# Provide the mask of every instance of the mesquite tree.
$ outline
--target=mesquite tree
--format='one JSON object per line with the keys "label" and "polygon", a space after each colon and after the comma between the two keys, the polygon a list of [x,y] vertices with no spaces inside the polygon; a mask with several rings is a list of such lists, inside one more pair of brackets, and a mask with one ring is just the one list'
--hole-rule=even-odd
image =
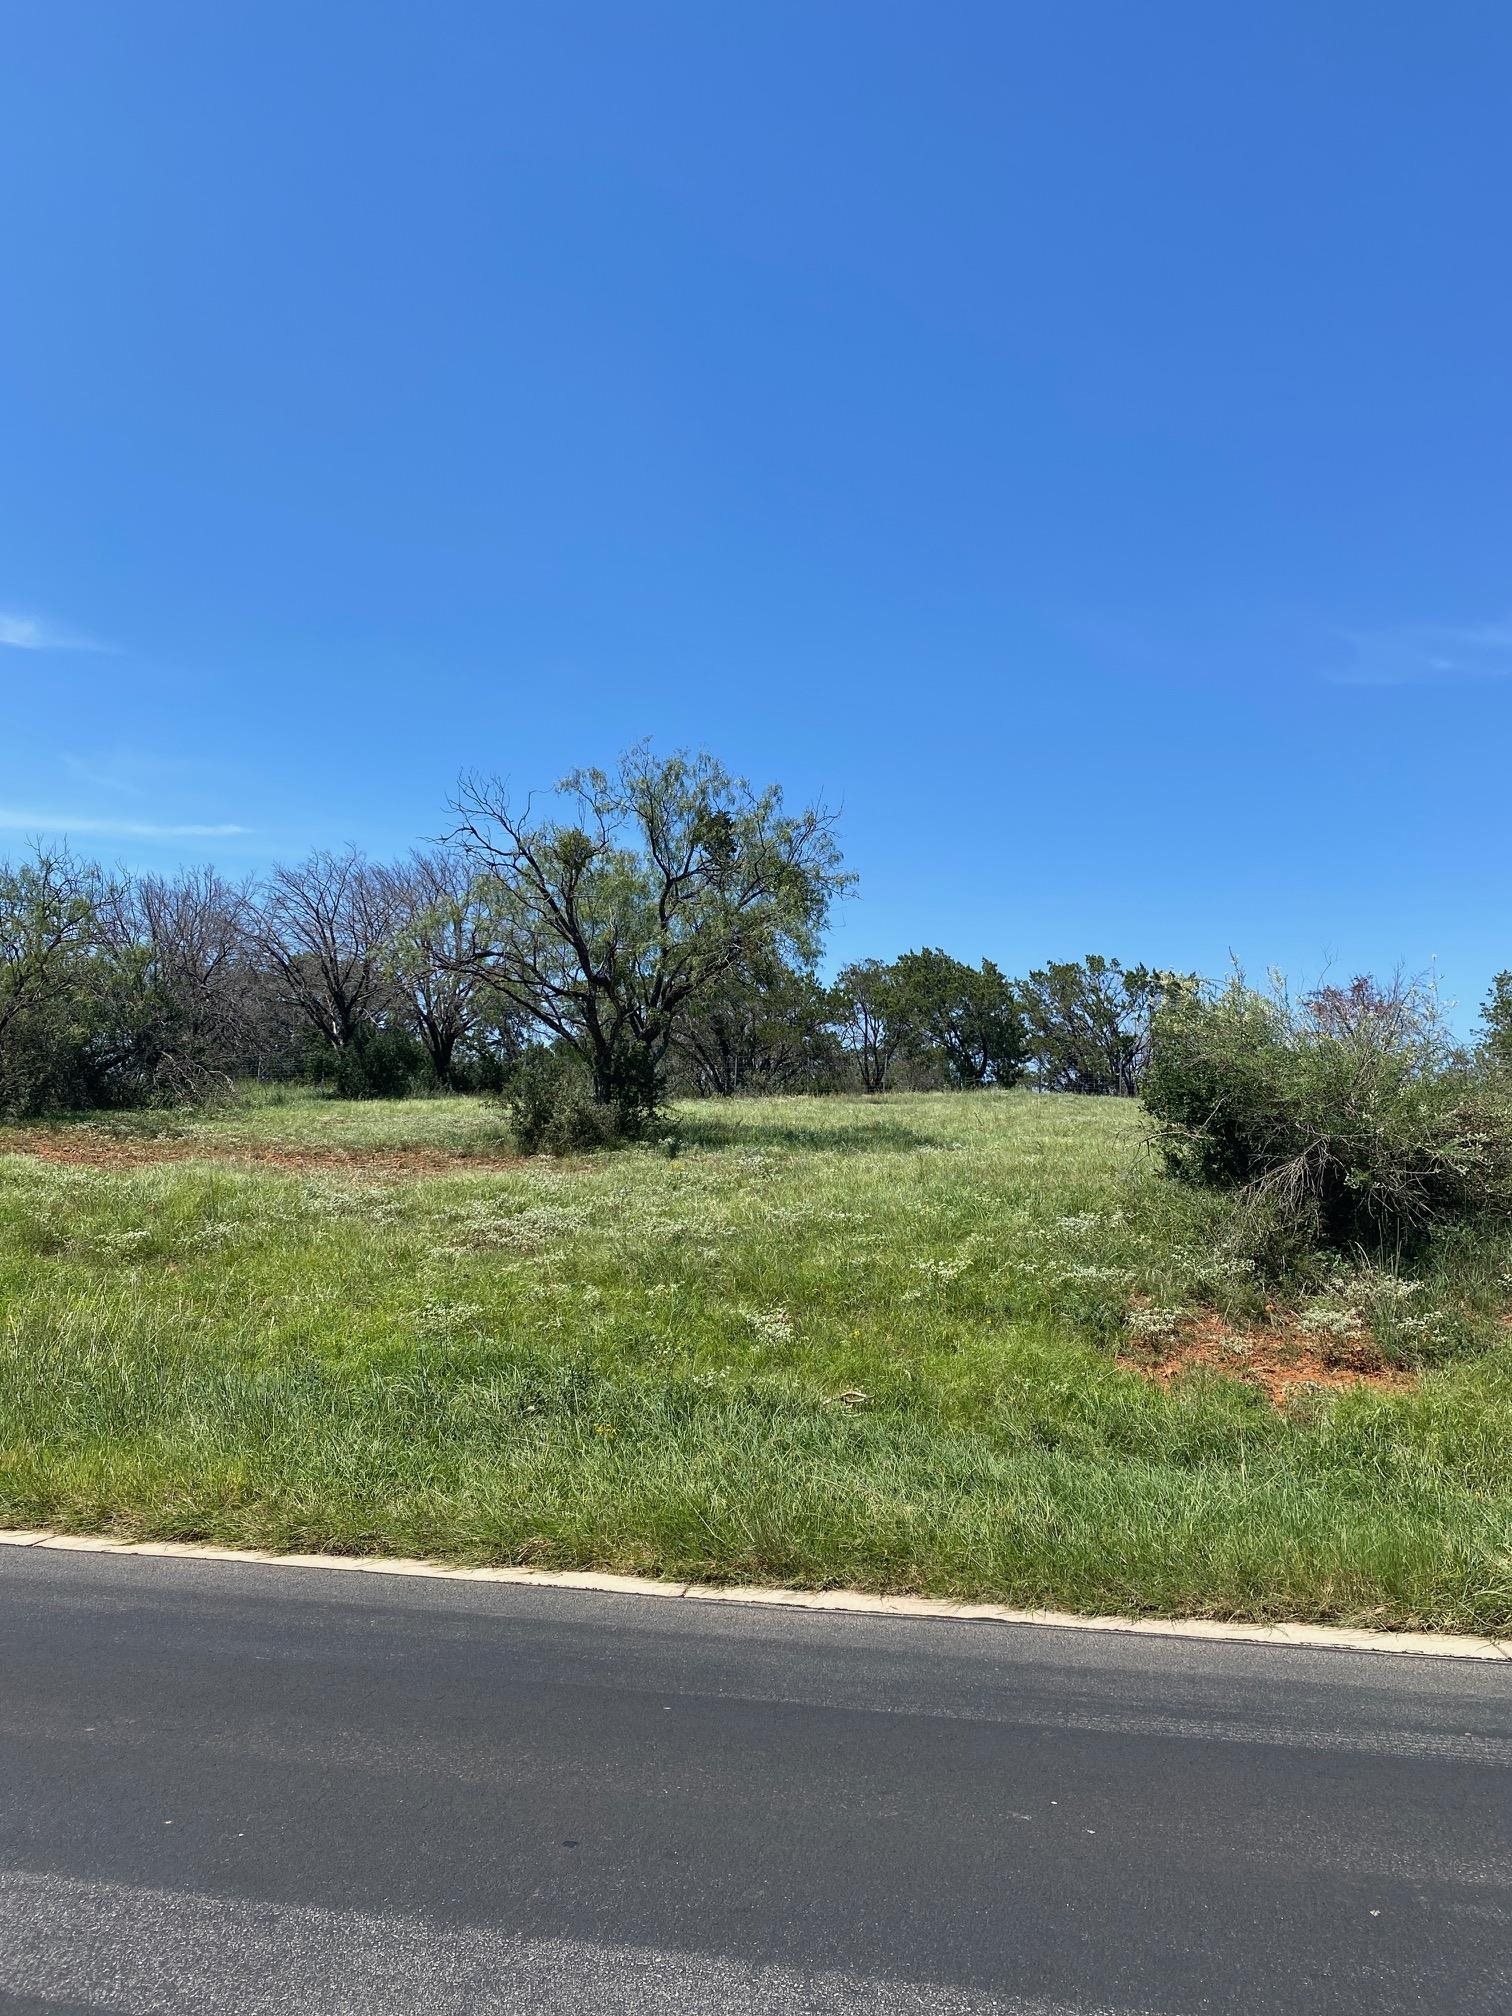
{"label": "mesquite tree", "polygon": [[141,1097],[197,1098],[229,1083],[251,1056],[259,992],[257,973],[248,956],[249,891],[207,866],[166,875],[146,874],[119,882],[101,913],[111,1009],[109,1032],[98,1041],[101,1062],[125,1085],[135,1079]]}
{"label": "mesquite tree", "polygon": [[290,1006],[338,1053],[352,1043],[360,1031],[386,1003],[390,985],[390,958],[395,925],[395,896],[387,877],[354,848],[340,853],[317,851],[300,864],[276,867],[252,913],[251,938],[257,954],[275,970]]}
{"label": "mesquite tree", "polygon": [[68,962],[99,943],[101,910],[109,892],[106,880],[93,864],[77,862],[65,848],[51,849],[39,845],[31,858],[15,866],[0,862],[0,1041],[13,1023],[59,990],[59,975]]}
{"label": "mesquite tree", "polygon": [[455,848],[416,850],[406,861],[381,871],[388,893],[392,930],[388,964],[396,995],[415,1034],[426,1048],[437,1085],[451,1085],[458,1052],[475,1033],[489,1006],[482,968],[486,944],[468,860]]}
{"label": "mesquite tree", "polygon": [[888,1089],[894,1064],[908,1049],[913,1029],[895,966],[874,958],[850,963],[838,974],[832,997],[834,1021],[845,1047],[853,1057],[863,1091],[876,1094]]}
{"label": "mesquite tree", "polygon": [[789,815],[776,786],[757,793],[704,752],[656,758],[643,743],[623,756],[613,771],[578,769],[556,787],[557,815],[514,803],[499,780],[464,780],[454,838],[472,864],[483,918],[481,968],[497,991],[581,1058],[591,1074],[594,1099],[635,1119],[655,1105],[661,1067],[681,1015],[731,970],[769,954],[806,963],[813,958],[831,902],[845,885],[831,814],[818,804]]}

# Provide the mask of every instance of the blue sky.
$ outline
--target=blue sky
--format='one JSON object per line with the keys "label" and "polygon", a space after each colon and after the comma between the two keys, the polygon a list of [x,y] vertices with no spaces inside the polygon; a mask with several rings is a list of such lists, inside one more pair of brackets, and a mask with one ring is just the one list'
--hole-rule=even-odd
{"label": "blue sky", "polygon": [[1512,700],[1512,264],[1512,12],[1501,6],[953,4],[550,5],[55,0],[6,10],[0,71],[0,850],[61,824],[84,850],[145,865],[212,856],[237,871],[348,839],[382,853],[438,830],[458,770],[476,764],[531,787],[640,738],[712,747],[735,769],[843,804],[846,854],[863,879],[833,941],[842,958],[930,942],[1013,969],[1092,948],[1197,969],[1438,967],[1466,1014],[1512,953],[1506,803]]}

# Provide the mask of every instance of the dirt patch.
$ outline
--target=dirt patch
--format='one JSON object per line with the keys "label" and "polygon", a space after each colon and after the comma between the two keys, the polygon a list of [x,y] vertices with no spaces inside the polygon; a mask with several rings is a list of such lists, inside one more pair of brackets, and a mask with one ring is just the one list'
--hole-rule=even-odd
{"label": "dirt patch", "polygon": [[1321,1338],[1281,1312],[1264,1325],[1236,1331],[1215,1313],[1186,1319],[1170,1337],[1126,1342],[1119,1360],[1164,1387],[1196,1368],[1224,1373],[1258,1387],[1273,1404],[1281,1405],[1301,1391],[1370,1388],[1391,1391],[1409,1390],[1417,1383],[1415,1374],[1387,1363],[1369,1334]]}
{"label": "dirt patch", "polygon": [[431,1174],[481,1172],[517,1168],[521,1158],[505,1154],[469,1154],[423,1147],[380,1149],[287,1146],[219,1139],[117,1135],[81,1130],[62,1133],[20,1129],[0,1135],[0,1152],[21,1152],[58,1165],[105,1170],[122,1170],[169,1163],[209,1161],[242,1167],[268,1167],[294,1173],[343,1173],[359,1179],[396,1182]]}

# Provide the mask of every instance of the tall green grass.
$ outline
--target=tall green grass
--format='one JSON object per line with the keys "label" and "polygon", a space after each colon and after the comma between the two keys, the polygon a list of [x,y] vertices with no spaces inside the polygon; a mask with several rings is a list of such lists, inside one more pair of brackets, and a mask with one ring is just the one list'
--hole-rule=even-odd
{"label": "tall green grass", "polygon": [[[1319,1321],[1368,1303],[1400,1354],[1428,1367],[1416,1390],[1304,1394],[1281,1412],[1236,1379],[1195,1375],[1164,1391],[1116,1360],[1129,1309],[1259,1308],[1227,1201],[1161,1177],[1131,1104],[988,1093],[861,1100],[777,1100],[684,1109],[679,1156],[643,1149],[581,1162],[453,1169],[402,1182],[367,1179],[360,1156],[405,1147],[502,1154],[498,1112],[469,1099],[347,1106],[295,1097],[177,1123],[203,1158],[108,1170],[48,1165],[0,1134],[0,1519],[182,1539],[618,1567],[666,1575],[835,1583],[1102,1609],[1506,1628],[1512,1624],[1512,1355],[1501,1344],[1508,1254],[1483,1244],[1439,1251],[1421,1288],[1346,1270],[1314,1297]],[[236,1165],[238,1148],[339,1146],[354,1166],[302,1174]]]}

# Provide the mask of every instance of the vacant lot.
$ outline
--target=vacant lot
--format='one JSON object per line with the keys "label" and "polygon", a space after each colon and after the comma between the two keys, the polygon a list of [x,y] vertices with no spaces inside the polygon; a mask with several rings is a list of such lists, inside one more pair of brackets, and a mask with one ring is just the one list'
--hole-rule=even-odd
{"label": "vacant lot", "polygon": [[469,1099],[345,1105],[298,1097],[189,1122],[164,1118],[0,1131],[0,1520],[174,1538],[904,1589],[1095,1608],[1507,1628],[1512,1622],[1512,1352],[1502,1347],[1505,1254],[1443,1255],[1422,1283],[1354,1273],[1267,1322],[1225,1201],[1182,1190],[1159,1175],[1132,1104],[992,1094],[710,1105],[684,1111],[681,1153],[642,1149],[574,1164],[513,1161],[495,1108]]}

